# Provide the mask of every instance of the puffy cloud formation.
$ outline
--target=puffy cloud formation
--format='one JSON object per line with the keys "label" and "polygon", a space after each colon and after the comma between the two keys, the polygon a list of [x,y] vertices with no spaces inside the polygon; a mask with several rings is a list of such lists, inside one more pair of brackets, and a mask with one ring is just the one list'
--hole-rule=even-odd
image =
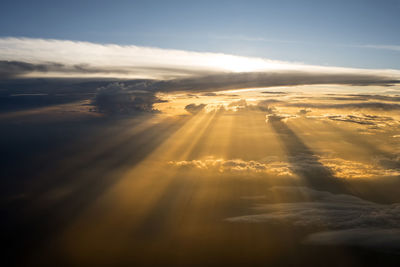
{"label": "puffy cloud formation", "polygon": [[199,104],[197,105],[193,103],[186,105],[185,108],[186,111],[192,114],[196,114],[201,111],[205,108],[206,104]]}
{"label": "puffy cloud formation", "polygon": [[284,162],[276,161],[272,160],[268,162],[261,162],[253,160],[247,161],[240,159],[231,159],[227,160],[223,159],[216,159],[212,157],[210,157],[200,160],[169,161],[169,165],[177,167],[182,168],[192,168],[202,170],[207,170],[221,172],[243,172],[247,173],[251,172],[258,173],[268,173],[280,176],[289,176],[293,175],[289,168],[288,164]]}
{"label": "puffy cloud formation", "polygon": [[320,161],[323,165],[331,169],[335,176],[339,178],[348,178],[346,179],[355,178],[368,178],[379,177],[396,176],[400,176],[400,161],[396,161],[385,159],[381,159],[377,160],[376,164],[372,164],[364,163],[356,161],[346,160],[339,158],[321,158]]}
{"label": "puffy cloud formation", "polygon": [[300,111],[299,109],[298,115],[302,116],[306,116],[307,114],[311,112],[311,110],[309,109],[301,109]]}
{"label": "puffy cloud formation", "polygon": [[[103,87],[100,87],[97,94],[94,99],[93,103],[97,108],[99,112],[110,114],[131,114],[139,112],[159,112],[153,108],[153,104],[156,103],[165,102],[155,96],[153,92],[145,91],[135,90],[128,86],[123,83],[115,82]],[[133,88],[137,88],[134,85]]]}
{"label": "puffy cloud formation", "polygon": [[257,173],[261,172],[273,174],[280,176],[284,175],[293,177],[302,174],[312,175],[323,174],[338,178],[349,179],[355,178],[359,179],[366,178],[376,178],[400,176],[400,160],[397,159],[379,158],[374,159],[372,163],[365,163],[357,161],[346,160],[338,157],[320,157],[303,154],[295,156],[289,156],[287,161],[280,161],[273,157],[262,161],[257,161],[253,160],[247,161],[240,159],[219,159],[212,157],[208,157],[203,159],[176,161],[170,161],[169,165],[181,168],[190,168],[202,170],[206,170],[220,172],[252,172]]}
{"label": "puffy cloud formation", "polygon": [[[288,223],[298,227],[314,227],[318,232],[307,237],[305,242],[315,244],[341,244],[365,246],[378,246],[382,244],[391,248],[400,248],[400,231],[397,229],[400,224],[400,204],[380,204],[364,200],[354,196],[346,194],[334,194],[327,192],[314,190],[306,187],[273,187],[270,194],[285,196],[293,196],[297,198],[297,202],[266,204],[261,204],[254,208],[259,214],[254,214],[229,218],[225,219],[230,222],[253,223]],[[376,239],[378,242],[372,241]]]}
{"label": "puffy cloud formation", "polygon": [[247,103],[245,99],[239,99],[241,100],[234,101],[230,103],[229,103],[228,107],[238,107],[236,108],[242,107],[246,107],[247,105]]}

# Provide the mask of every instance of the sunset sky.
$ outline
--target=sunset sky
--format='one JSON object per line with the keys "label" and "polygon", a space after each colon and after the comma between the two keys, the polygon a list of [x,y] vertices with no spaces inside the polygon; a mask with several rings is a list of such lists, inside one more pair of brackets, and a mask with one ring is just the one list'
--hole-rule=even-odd
{"label": "sunset sky", "polygon": [[5,266],[267,266],[397,266],[400,259],[400,1],[68,1],[15,1],[2,1],[0,12],[0,132],[2,173],[0,183],[0,224]]}

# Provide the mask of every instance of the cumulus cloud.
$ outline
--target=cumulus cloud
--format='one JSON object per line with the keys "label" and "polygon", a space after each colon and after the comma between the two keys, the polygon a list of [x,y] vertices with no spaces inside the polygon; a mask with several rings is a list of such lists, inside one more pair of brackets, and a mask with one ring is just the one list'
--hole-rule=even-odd
{"label": "cumulus cloud", "polygon": [[99,88],[97,93],[93,101],[93,103],[97,108],[99,112],[110,114],[133,114],[139,112],[159,112],[153,108],[153,104],[156,103],[164,102],[164,101],[155,96],[153,92],[138,90],[136,90],[137,86],[131,87],[119,82],[115,82],[105,86]]}
{"label": "cumulus cloud", "polygon": [[241,100],[234,101],[228,104],[228,107],[246,107],[247,105],[247,103],[245,99],[239,99]]}
{"label": "cumulus cloud", "polygon": [[301,109],[297,114],[301,116],[305,116],[312,111],[309,109]]}
{"label": "cumulus cloud", "polygon": [[348,179],[355,178],[374,178],[396,176],[400,176],[400,161],[395,159],[380,158],[375,160],[376,163],[364,163],[356,161],[346,160],[339,158],[320,158],[320,162],[325,166],[331,169],[335,176],[335,177]]}
{"label": "cumulus cloud", "polygon": [[247,215],[235,217],[227,218],[227,222],[246,223],[266,223],[279,224],[284,222],[299,227],[313,227],[317,232],[307,237],[305,241],[307,243],[320,244],[324,243],[329,244],[339,244],[367,246],[372,244],[372,239],[377,238],[381,244],[394,245],[399,249],[400,233],[397,229],[400,224],[400,203],[388,204],[380,204],[372,202],[347,194],[333,194],[328,192],[315,190],[305,187],[273,187],[270,194],[285,196],[291,196],[297,198],[297,202],[266,204],[257,205],[254,209],[258,214]]}
{"label": "cumulus cloud", "polygon": [[202,170],[207,170],[219,172],[239,171],[254,172],[266,172],[280,176],[283,175],[294,176],[299,174],[318,175],[332,176],[338,178],[348,179],[357,178],[371,178],[394,177],[400,175],[400,160],[396,158],[376,157],[372,163],[365,163],[357,161],[347,160],[336,157],[326,157],[304,154],[300,154],[296,156],[289,156],[287,161],[280,161],[274,158],[269,158],[262,161],[255,161],[253,160],[247,161],[240,159],[232,159],[228,160],[209,157],[203,159],[176,161],[169,161],[170,165],[181,168],[192,168]]}
{"label": "cumulus cloud", "polygon": [[[280,114],[274,113],[272,114],[267,114],[266,117],[266,122],[269,123],[279,121],[286,121],[291,118],[295,118],[297,117],[296,115],[288,114],[278,113]],[[273,113],[273,110],[272,111]]]}
{"label": "cumulus cloud", "polygon": [[272,114],[276,112],[276,109],[270,104],[279,103],[280,101],[281,100],[272,99],[268,99],[266,100],[258,101],[257,106],[260,110],[269,113],[267,114]]}
{"label": "cumulus cloud", "polygon": [[212,157],[208,157],[208,158],[196,160],[172,161],[169,162],[169,165],[180,168],[188,169],[189,168],[193,168],[193,169],[214,171],[222,173],[225,172],[232,172],[247,173],[251,172],[256,173],[268,173],[280,176],[289,176],[293,175],[289,168],[288,164],[284,162],[278,161],[271,159],[269,161],[261,162],[253,160],[247,161],[240,159],[217,159]]}
{"label": "cumulus cloud", "polygon": [[206,107],[206,104],[200,104],[196,105],[195,103],[193,103],[186,105],[185,108],[186,111],[192,114],[196,114],[201,111]]}
{"label": "cumulus cloud", "polygon": [[271,104],[277,103],[281,102],[279,100],[271,99],[258,101],[257,104],[250,104],[244,99],[241,99],[230,102],[227,106],[227,110],[236,111],[234,112],[246,111],[250,111],[255,112],[259,111],[264,112],[268,114],[276,114],[277,110]]}

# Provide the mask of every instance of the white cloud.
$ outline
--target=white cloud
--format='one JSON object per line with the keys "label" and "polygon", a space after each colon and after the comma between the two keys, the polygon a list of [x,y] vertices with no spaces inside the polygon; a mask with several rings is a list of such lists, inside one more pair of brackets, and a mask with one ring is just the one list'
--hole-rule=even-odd
{"label": "white cloud", "polygon": [[[38,64],[53,62],[70,66],[79,66],[93,69],[89,72],[73,74],[88,77],[115,77],[132,78],[136,77],[145,78],[171,78],[183,76],[227,72],[254,72],[277,71],[300,71],[335,74],[379,75],[394,79],[400,77],[400,70],[372,70],[317,66],[252,57],[247,57],[216,53],[209,53],[135,46],[124,46],[112,44],[103,44],[63,40],[22,38],[0,38],[0,60],[7,61],[17,61]],[[56,72],[33,72],[23,74],[27,76],[66,76],[71,74],[59,67]]]}

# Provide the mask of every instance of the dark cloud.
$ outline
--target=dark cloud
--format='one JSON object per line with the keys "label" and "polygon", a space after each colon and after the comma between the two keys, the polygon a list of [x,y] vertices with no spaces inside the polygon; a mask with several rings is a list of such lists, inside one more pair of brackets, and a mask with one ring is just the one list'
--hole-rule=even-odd
{"label": "dark cloud", "polygon": [[330,115],[326,117],[332,120],[344,122],[348,122],[360,124],[365,125],[374,125],[376,124],[374,120],[367,117],[362,116],[364,117],[353,115]]}
{"label": "dark cloud", "polygon": [[104,87],[99,88],[96,96],[93,101],[93,103],[97,108],[99,112],[110,114],[133,114],[139,112],[160,112],[152,107],[154,103],[157,103],[164,102],[164,101],[155,96],[153,92],[138,90],[136,86],[131,87],[121,83],[115,82],[117,83],[112,83]]}
{"label": "dark cloud", "polygon": [[206,104],[199,104],[197,105],[193,103],[191,104],[189,104],[185,106],[185,110],[190,113],[193,114],[195,114],[201,111],[205,108]]}
{"label": "dark cloud", "polygon": [[[298,200],[294,202],[267,204],[258,205],[254,209],[258,214],[247,215],[229,218],[226,220],[230,222],[255,223],[265,223],[280,224],[284,222],[299,227],[312,227],[318,232],[309,236],[305,241],[308,243],[323,244],[369,245],[373,244],[377,245],[384,244],[390,247],[394,246],[400,248],[400,232],[392,229],[397,229],[400,223],[400,204],[380,204],[364,200],[354,196],[346,194],[333,194],[328,192],[315,190],[305,187],[273,187],[270,194],[291,197]],[[366,244],[362,241],[370,240]],[[374,242],[375,237],[379,242]]]}
{"label": "dark cloud", "polygon": [[323,84],[363,85],[361,86],[372,85],[387,85],[399,83],[399,80],[391,79],[383,76],[363,74],[330,74],[296,71],[288,71],[284,72],[263,72],[241,73],[225,73],[205,76],[201,76],[183,79],[178,79],[161,82],[157,84],[157,89],[163,91],[210,91],[257,87],[288,86],[302,85]]}
{"label": "dark cloud", "polygon": [[385,168],[389,169],[398,170],[400,171],[400,156],[378,156],[374,159],[377,163]]}
{"label": "dark cloud", "polygon": [[62,64],[57,63],[37,64],[33,64],[25,62],[15,61],[0,61],[0,79],[6,79],[18,77],[18,76],[32,72],[47,72],[50,70],[54,70],[58,71],[62,69],[63,69],[64,65]]}
{"label": "dark cloud", "polygon": [[338,100],[356,100],[361,101],[378,100],[395,102],[399,102],[400,100],[400,96],[396,96],[380,95],[360,94],[349,94],[342,96],[332,97],[329,99]]}
{"label": "dark cloud", "polygon": [[379,102],[357,102],[355,103],[336,103],[332,104],[318,103],[285,103],[284,105],[286,106],[304,108],[330,109],[374,109],[390,111],[393,110],[399,110],[400,108],[400,104],[391,103]]}
{"label": "dark cloud", "polygon": [[[282,114],[273,114],[275,113],[266,115],[266,122],[270,122],[268,123],[274,122],[281,121],[285,119],[287,119],[293,117],[294,117],[294,115]],[[271,112],[274,112],[274,110],[271,110]]]}
{"label": "dark cloud", "polygon": [[400,222],[400,204],[379,204],[372,202],[347,194],[333,194],[328,192],[315,190],[305,187],[273,187],[270,193],[280,194],[295,195],[308,200],[288,203],[280,203],[259,205],[254,209],[265,213],[230,218],[229,221],[267,222],[280,221],[286,221],[298,226],[312,226],[327,227],[333,229],[347,229],[363,227],[370,227],[393,228],[397,227]]}
{"label": "dark cloud", "polygon": [[378,250],[392,251],[395,252],[400,250],[400,230],[397,228],[388,229],[366,228],[354,228],[356,229],[351,229],[331,231],[327,231],[315,233],[307,237],[304,241],[305,244],[322,245],[345,245],[363,247],[372,248]]}
{"label": "dark cloud", "polygon": [[303,116],[304,116],[312,111],[308,109],[301,109],[300,111],[299,109],[298,115]]}
{"label": "dark cloud", "polygon": [[[363,85],[389,85],[399,83],[399,80],[389,78],[385,76],[366,74],[332,73],[309,72],[303,71],[285,71],[230,73],[217,73],[209,71],[196,69],[184,68],[146,67],[110,67],[106,66],[102,67],[97,67],[86,64],[67,65],[53,62],[35,64],[31,63],[16,61],[0,61],[0,78],[5,79],[14,78],[34,72],[43,73],[54,72],[79,76],[79,74],[97,74],[100,76],[104,74],[131,75],[141,75],[162,77],[168,80],[160,80],[152,86],[149,90],[156,91],[212,91],[254,87],[290,86],[299,85],[326,84]],[[273,92],[276,94],[280,94],[284,92]],[[189,76],[191,78],[181,78]]]}
{"label": "dark cloud", "polygon": [[257,108],[264,112],[268,112],[266,113],[271,114],[275,112],[276,111],[275,108],[270,106],[270,104],[282,102],[280,100],[270,99],[266,100],[263,100],[259,102],[258,101]]}
{"label": "dark cloud", "polygon": [[267,94],[273,94],[282,95],[289,94],[287,92],[275,91],[264,91],[260,93]]}
{"label": "dark cloud", "polygon": [[17,61],[0,61],[0,78],[3,79],[17,78],[22,76],[22,75],[34,72],[43,73],[55,72],[59,73],[70,74],[83,74],[104,73],[102,74],[115,73],[127,74],[130,72],[126,69],[118,68],[119,69],[109,68],[104,68],[94,67],[87,64],[66,65],[61,63],[49,62],[37,64],[30,63]]}
{"label": "dark cloud", "polygon": [[20,78],[29,73],[50,73],[50,72],[79,77],[83,74],[96,74],[99,76],[112,74],[115,76],[127,75],[144,76],[155,76],[168,79],[189,76],[209,75],[209,71],[195,69],[175,68],[153,67],[144,66],[140,67],[135,66],[129,67],[116,67],[108,66],[98,67],[87,64],[76,64],[70,65],[54,62],[36,63],[31,63],[19,61],[0,61],[0,79]]}
{"label": "dark cloud", "polygon": [[217,94],[213,92],[206,92],[208,93],[203,93],[202,96],[217,96]]}

